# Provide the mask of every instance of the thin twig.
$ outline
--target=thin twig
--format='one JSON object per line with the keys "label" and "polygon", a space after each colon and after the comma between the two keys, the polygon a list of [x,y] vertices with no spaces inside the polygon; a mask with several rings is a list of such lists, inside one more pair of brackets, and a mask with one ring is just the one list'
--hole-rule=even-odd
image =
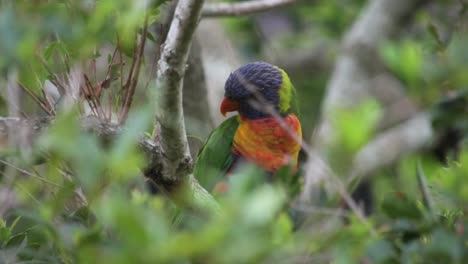
{"label": "thin twig", "polygon": [[97,80],[97,73],[96,60],[94,57],[92,60],[92,64],[93,72],[94,81],[95,83],[99,82]]}
{"label": "thin twig", "polygon": [[105,81],[109,78],[111,77],[109,76],[112,68],[113,65],[114,67],[114,60],[118,50],[119,49],[118,46],[114,49],[114,51],[112,55],[111,60],[107,68],[104,80]]}
{"label": "thin twig", "polygon": [[25,188],[20,184],[18,183],[16,184],[15,184],[19,189],[25,193],[35,202],[39,205],[42,205],[40,201],[36,198]]}
{"label": "thin twig", "polygon": [[[69,54],[65,51],[65,52],[59,54],[65,67],[65,70],[66,72],[70,72],[70,68],[71,69],[69,64],[70,60]],[[57,42],[61,42],[58,32],[57,34],[56,32],[55,37]]]}
{"label": "thin twig", "polygon": [[120,72],[120,84],[119,97],[122,101],[123,103],[124,95],[124,84],[123,73],[124,75],[123,67],[125,63],[124,62],[122,53],[120,45],[120,41],[118,35],[117,36],[117,46],[119,54]]}
{"label": "thin twig", "polygon": [[418,181],[418,185],[421,192],[423,203],[425,207],[428,211],[431,216],[434,216],[434,211],[432,199],[430,195],[430,192],[428,187],[426,178],[420,161],[418,161],[416,171]]}
{"label": "thin twig", "polygon": [[49,67],[47,62],[41,55],[37,54],[37,56],[39,60],[45,69],[48,73],[51,79],[50,80],[57,88],[61,96],[65,95],[66,91],[65,85],[63,84],[62,83],[60,79]]}
{"label": "thin twig", "polygon": [[126,121],[129,111],[131,107],[134,95],[139,78],[141,67],[141,66],[143,59],[143,54],[147,37],[148,27],[148,15],[146,15],[145,18],[143,30],[141,38],[141,42],[139,46],[139,52],[137,56],[137,62],[135,72],[130,84],[130,86],[127,91],[127,95],[125,98],[125,102],[119,122],[123,123]]}
{"label": "thin twig", "polygon": [[90,86],[88,76],[87,78],[86,74],[83,74],[84,80],[85,78],[85,82],[84,86],[80,86],[82,92],[84,97],[88,103],[88,104],[95,115],[97,115],[97,111],[93,100],[90,98],[92,91],[89,87]]}
{"label": "thin twig", "polygon": [[138,52],[138,43],[137,38],[138,40],[138,35],[139,34],[135,33],[134,47],[133,51],[132,60],[126,82],[125,83],[123,87],[122,93],[123,95],[121,105],[122,103],[122,112],[125,107],[127,99],[129,95],[130,84],[131,82],[134,71],[134,68],[137,62]]}
{"label": "thin twig", "polygon": [[[114,61],[118,50],[118,46],[117,45],[112,54],[111,60],[107,68],[106,73],[104,79],[99,85],[104,86],[105,81],[106,82],[110,82],[108,84],[109,86],[112,80],[110,80],[110,75],[112,68],[114,65]],[[105,117],[107,121],[113,120],[112,119],[112,110],[113,94],[112,92],[108,92],[108,102],[107,104],[109,109],[108,110],[108,115],[106,116]],[[104,88],[106,87],[101,87]]]}
{"label": "thin twig", "polygon": [[49,100],[49,96],[46,93],[43,87],[41,90],[41,91],[43,98],[44,96],[44,101],[48,109],[50,109],[50,110],[53,114],[51,115],[55,116],[56,114],[55,104],[54,104]]}
{"label": "thin twig", "polygon": [[32,173],[26,170],[20,168],[11,163],[4,160],[0,159],[0,163],[4,164],[15,169],[16,170],[24,174],[40,180],[44,182],[52,185],[58,187],[63,187],[62,185],[58,184],[40,176]]}
{"label": "thin twig", "polygon": [[40,106],[48,115],[52,116],[53,114],[53,112],[49,109],[48,108],[43,101],[39,98],[31,91],[19,82],[18,81],[18,86],[24,91]]}
{"label": "thin twig", "polygon": [[88,103],[88,104],[93,112],[94,112],[94,114],[101,118],[102,118],[99,109],[95,94],[94,95],[94,90],[92,85],[89,79],[86,74],[83,74],[83,75],[85,82],[84,86],[81,86],[83,90],[84,97]]}
{"label": "thin twig", "polygon": [[[91,106],[91,101],[98,116],[105,119],[105,114],[102,107],[100,100],[102,86],[98,91],[93,85],[85,73],[83,76],[85,80],[85,84],[84,88],[87,88],[84,92],[85,98]],[[98,85],[100,84],[95,84]]]}

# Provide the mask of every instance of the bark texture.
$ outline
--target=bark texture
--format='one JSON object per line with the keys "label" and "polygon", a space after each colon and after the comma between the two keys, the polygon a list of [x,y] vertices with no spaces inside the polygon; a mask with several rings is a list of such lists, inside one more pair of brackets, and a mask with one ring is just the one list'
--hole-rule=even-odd
{"label": "bark texture", "polygon": [[182,96],[183,78],[185,73],[187,60],[194,32],[200,18],[203,0],[180,0],[177,5],[171,25],[165,42],[162,49],[161,57],[158,63],[158,69],[154,92],[156,93],[156,121],[159,125],[159,129],[155,132],[159,135],[159,141],[165,154],[164,160],[166,161],[165,171],[162,175],[169,180],[175,181],[185,178],[191,171],[192,165],[185,127],[185,122],[183,113]]}
{"label": "bark texture", "polygon": [[[199,21],[204,0],[179,0],[177,4],[168,34],[162,48],[161,56],[158,62],[158,69],[154,87],[152,91],[155,95],[156,108],[157,136],[160,153],[158,157],[150,157],[150,166],[145,170],[145,174],[149,177],[160,187],[173,194],[184,193],[183,197],[173,195],[173,199],[185,206],[211,210],[219,210],[218,206],[209,193],[200,186],[192,174],[192,162],[185,127],[185,123],[183,111],[183,80],[185,73],[188,56],[194,33]],[[147,154],[154,155],[158,153],[156,149]],[[173,188],[185,190],[183,192],[174,192]],[[163,166],[155,166],[159,164]]]}

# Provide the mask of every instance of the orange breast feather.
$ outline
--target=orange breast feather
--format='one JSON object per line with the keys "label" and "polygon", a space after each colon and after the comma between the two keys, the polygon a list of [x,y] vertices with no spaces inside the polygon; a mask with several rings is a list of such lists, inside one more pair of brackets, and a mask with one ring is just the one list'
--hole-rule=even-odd
{"label": "orange breast feather", "polygon": [[[290,164],[297,168],[298,156],[301,146],[301,138],[302,134],[300,122],[294,114],[290,114],[286,117],[282,118],[281,122],[272,117],[253,120],[240,119],[240,123],[234,138],[233,151],[235,154],[239,154],[244,158],[257,164],[267,171],[274,172],[283,166]],[[285,126],[289,127],[286,130]]]}

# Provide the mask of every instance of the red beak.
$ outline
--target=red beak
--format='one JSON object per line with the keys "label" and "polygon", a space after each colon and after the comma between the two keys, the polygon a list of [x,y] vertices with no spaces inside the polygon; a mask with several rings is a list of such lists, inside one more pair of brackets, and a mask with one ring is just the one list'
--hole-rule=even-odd
{"label": "red beak", "polygon": [[230,99],[224,98],[221,104],[220,111],[223,116],[226,116],[226,113],[229,112],[237,111],[239,109],[239,105],[237,102],[229,100]]}

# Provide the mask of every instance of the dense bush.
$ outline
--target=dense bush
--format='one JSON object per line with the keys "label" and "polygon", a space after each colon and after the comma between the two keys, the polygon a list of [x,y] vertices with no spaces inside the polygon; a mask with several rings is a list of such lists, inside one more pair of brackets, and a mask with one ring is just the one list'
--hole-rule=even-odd
{"label": "dense bush", "polygon": [[[33,143],[6,148],[1,140],[0,213],[0,263],[308,263],[468,263],[468,148],[462,144],[446,163],[435,160],[430,153],[417,153],[404,157],[390,169],[384,169],[374,175],[374,196],[378,205],[371,216],[364,218],[352,210],[344,210],[337,193],[326,192],[326,186],[322,186],[320,200],[316,206],[298,205],[291,196],[297,186],[266,181],[261,171],[253,167],[241,167],[233,176],[228,194],[216,198],[222,211],[209,213],[180,208],[164,193],[150,195],[141,168],[148,162],[138,148],[137,141],[143,135],[152,135],[153,113],[145,90],[148,74],[142,72],[138,86],[139,104],[135,104],[121,133],[111,140],[80,128],[80,119],[84,112],[98,114],[88,98],[77,103],[57,102],[58,113],[52,113],[54,121]],[[45,117],[48,107],[37,107],[34,97],[40,97],[47,79],[57,86],[71,80],[75,68],[82,64],[91,88],[100,86],[109,120],[115,121],[122,106],[122,89],[136,52],[143,38],[158,44],[160,35],[143,34],[145,25],[151,27],[161,19],[160,10],[164,1],[154,1],[149,8],[144,1],[103,0],[99,1],[3,1],[0,5],[0,68],[3,75],[0,86],[7,87],[7,79],[18,73],[19,85],[34,96],[24,94],[26,116]],[[435,103],[449,91],[457,94],[466,83],[466,53],[463,48],[467,41],[461,34],[462,29],[454,28],[452,39],[442,40],[438,29],[431,24],[423,31],[409,30],[404,39],[382,45],[381,54],[385,65],[407,86],[410,96],[433,111],[435,131],[454,128],[466,135],[466,101],[447,105]],[[337,137],[329,153],[330,164],[337,174],[345,176],[350,168],[352,156],[373,136],[376,124],[382,113],[379,104],[372,101],[364,104],[353,112],[337,112]],[[344,10],[329,1],[317,1],[317,5],[306,6],[309,11],[290,9],[288,13],[303,30],[312,19],[320,30],[313,33],[335,42],[358,13],[363,1],[350,1],[352,8]],[[317,77],[303,76],[297,82],[314,86],[323,83],[325,73],[321,72]],[[242,23],[231,20],[230,30],[246,36],[244,19]],[[417,23],[427,24],[432,18],[426,12],[418,17]],[[0,101],[2,115],[7,115],[8,101]],[[104,54],[98,52],[103,47],[119,47]],[[106,67],[95,71],[96,61],[103,61]],[[318,112],[318,106],[311,110],[305,102],[303,112]],[[144,67],[150,69],[152,64],[144,60]],[[298,87],[300,93],[307,94],[309,90]]]}

